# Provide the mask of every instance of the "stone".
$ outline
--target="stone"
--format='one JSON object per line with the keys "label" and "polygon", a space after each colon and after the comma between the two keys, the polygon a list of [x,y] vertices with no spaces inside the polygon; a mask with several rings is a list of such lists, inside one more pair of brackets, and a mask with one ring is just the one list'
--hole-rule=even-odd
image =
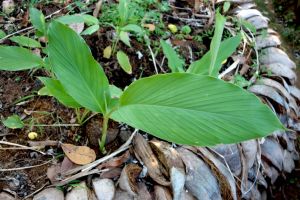
{"label": "stone", "polygon": [[46,189],[45,189],[40,192],[33,197],[33,200],[64,200],[64,195],[62,191],[55,188],[48,188]]}
{"label": "stone", "polygon": [[15,200],[15,198],[7,193],[5,192],[1,192],[0,195],[0,200]]}
{"label": "stone", "polygon": [[115,187],[114,182],[110,179],[104,179],[96,178],[92,180],[92,184],[97,198],[99,200],[111,200],[114,198],[115,194]]}
{"label": "stone", "polygon": [[89,200],[89,192],[87,186],[85,182],[81,182],[78,186],[74,187],[66,196],[66,200]]}

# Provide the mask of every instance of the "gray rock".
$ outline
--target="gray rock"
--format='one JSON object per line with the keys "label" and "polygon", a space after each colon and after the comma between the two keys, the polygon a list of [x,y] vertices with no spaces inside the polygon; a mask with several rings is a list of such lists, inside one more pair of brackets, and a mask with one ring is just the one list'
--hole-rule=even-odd
{"label": "gray rock", "polygon": [[0,200],[15,200],[15,198],[8,194],[4,192],[1,192],[0,195]]}
{"label": "gray rock", "polygon": [[96,194],[98,200],[112,200],[114,198],[115,194],[115,187],[114,182],[110,179],[104,179],[94,178],[92,182],[94,190]]}
{"label": "gray rock", "polygon": [[81,182],[78,186],[74,187],[66,196],[66,200],[89,200],[89,192],[87,186],[85,182]]}
{"label": "gray rock", "polygon": [[33,200],[64,200],[64,195],[62,191],[55,188],[48,188],[38,193],[38,194],[34,196]]}

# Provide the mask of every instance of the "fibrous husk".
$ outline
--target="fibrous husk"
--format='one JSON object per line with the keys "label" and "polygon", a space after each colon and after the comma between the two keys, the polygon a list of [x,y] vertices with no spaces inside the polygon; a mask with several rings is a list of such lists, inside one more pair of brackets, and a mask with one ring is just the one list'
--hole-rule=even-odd
{"label": "fibrous husk", "polygon": [[266,35],[268,36],[262,35],[258,35],[260,36],[256,36],[255,41],[256,39],[256,46],[258,50],[268,47],[276,47],[280,45],[281,45],[281,40],[280,42],[279,36],[275,35]]}
{"label": "fibrous husk", "polygon": [[273,88],[269,86],[263,85],[253,85],[248,89],[249,91],[258,95],[266,96],[267,97],[273,100],[282,106],[284,106],[286,104],[284,100],[280,94]]}
{"label": "fibrous husk", "polygon": [[249,9],[256,7],[257,6],[253,3],[244,3],[239,5],[231,11],[233,12],[232,13],[238,14],[236,13],[240,12],[240,10]]}
{"label": "fibrous husk", "polygon": [[292,95],[298,99],[299,102],[300,100],[300,91],[297,87],[293,86],[290,86],[289,89]]}
{"label": "fibrous husk", "polygon": [[177,200],[181,199],[181,194],[183,191],[185,180],[185,176],[184,165],[178,153],[169,143],[157,140],[153,140],[149,143],[157,157],[167,170],[169,173],[170,178],[172,187],[173,195],[173,200]]}
{"label": "fibrous husk", "polygon": [[241,18],[245,20],[246,19],[256,16],[262,16],[261,12],[260,12],[256,9],[243,9],[239,11],[238,11],[236,16],[239,18]]}
{"label": "fibrous husk", "polygon": [[[236,176],[240,175],[241,171],[241,164],[240,153],[236,144],[231,144],[227,145],[218,145],[214,147],[211,148],[223,157],[224,159],[220,158],[221,161],[224,162],[226,161],[226,162],[230,168],[230,169]],[[225,161],[223,160],[225,159]]]}
{"label": "fibrous husk", "polygon": [[294,160],[292,155],[289,151],[285,150],[283,152],[283,168],[285,172],[291,173],[292,171],[295,167],[295,165]]}
{"label": "fibrous husk", "polygon": [[155,181],[161,185],[168,186],[170,185],[170,182],[164,177],[169,175],[166,170],[163,166],[158,160],[156,156],[154,154],[149,144],[142,135],[138,134],[134,137],[133,142],[133,144],[134,152],[137,158],[147,167],[149,176]]}
{"label": "fibrous husk", "polygon": [[276,81],[268,78],[261,78],[258,82],[264,85],[269,86],[274,88],[282,94],[288,101],[289,102],[289,106],[293,109],[297,116],[298,116],[299,112],[299,109],[297,104],[295,100],[290,94],[284,87],[283,85]]}
{"label": "fibrous husk", "polygon": [[266,175],[270,178],[271,182],[271,184],[275,184],[274,183],[278,177],[279,175],[279,174],[278,170],[274,167],[268,164],[266,161],[262,160],[263,172]]}
{"label": "fibrous husk", "polygon": [[255,17],[248,18],[247,21],[253,25],[256,29],[256,30],[265,29],[268,27],[268,19],[266,17],[260,16],[253,16]]}
{"label": "fibrous husk", "polygon": [[209,168],[200,158],[190,151],[184,148],[181,147],[176,149],[180,155],[185,165],[186,169],[186,179],[185,186],[189,192],[198,199],[207,199],[207,200],[211,199],[215,200],[222,199],[221,196],[219,185],[216,178],[212,172]]}
{"label": "fibrous husk", "polygon": [[115,195],[113,199],[114,200],[134,200],[134,197],[126,192],[127,191],[124,191],[118,188],[115,193]]}
{"label": "fibrous husk", "polygon": [[278,48],[274,47],[268,47],[270,48],[263,49],[260,55],[259,60],[261,64],[266,65],[274,63],[280,63],[283,65],[292,69],[295,69],[296,67],[295,63],[291,60],[285,52]]}
{"label": "fibrous husk", "polygon": [[269,70],[275,75],[288,78],[291,82],[295,82],[296,78],[296,73],[289,67],[287,67],[287,66],[280,63],[273,63],[269,64],[265,64],[264,67]]}
{"label": "fibrous husk", "polygon": [[263,158],[270,162],[280,171],[283,169],[283,159],[284,159],[283,155],[283,151],[281,146],[275,138],[271,137],[267,137],[261,146],[261,151]]}
{"label": "fibrous husk", "polygon": [[136,164],[127,164],[123,169],[121,175],[119,179],[119,187],[123,190],[127,192],[129,194],[133,196],[135,196],[137,195],[138,187],[136,181],[136,179],[142,170],[143,169]]}
{"label": "fibrous husk", "polygon": [[236,200],[237,198],[237,193],[235,184],[235,180],[233,176],[227,167],[211,153],[205,148],[197,148],[198,151],[202,154],[202,158],[209,164],[213,172],[218,179],[221,190],[222,198],[225,199],[231,199]]}
{"label": "fibrous husk", "polygon": [[142,182],[140,182],[136,185],[138,185],[137,190],[138,188],[137,193],[137,195],[136,200],[142,199],[145,200],[151,200],[153,199],[150,193],[147,188],[146,184]]}
{"label": "fibrous husk", "polygon": [[154,188],[154,192],[155,200],[172,200],[172,196],[170,192],[166,187],[158,185],[155,185]]}
{"label": "fibrous husk", "polygon": [[247,162],[247,167],[248,169],[252,168],[253,165],[255,161],[257,155],[258,149],[258,144],[256,140],[250,140],[241,143],[243,155],[245,156],[246,164]]}

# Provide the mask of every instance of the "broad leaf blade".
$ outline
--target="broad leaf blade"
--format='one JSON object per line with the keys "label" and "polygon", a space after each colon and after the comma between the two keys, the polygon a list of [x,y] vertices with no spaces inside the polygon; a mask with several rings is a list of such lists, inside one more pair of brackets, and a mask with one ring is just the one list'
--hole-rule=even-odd
{"label": "broad leaf blade", "polygon": [[41,44],[37,41],[28,37],[24,36],[14,36],[10,38],[10,40],[20,45],[21,46],[29,47],[34,48],[40,48],[41,46]]}
{"label": "broad leaf blade", "polygon": [[128,32],[121,31],[119,36],[121,41],[129,47],[131,47],[130,40]]}
{"label": "broad leaf blade", "polygon": [[17,115],[13,115],[7,118],[7,119],[3,121],[3,124],[7,127],[13,129],[23,128],[24,126],[24,124],[20,117]]}
{"label": "broad leaf blade", "polygon": [[134,32],[138,34],[141,34],[142,32],[142,30],[140,26],[133,24],[129,24],[121,28],[122,31],[129,32]]}
{"label": "broad leaf blade", "polygon": [[34,27],[35,28],[42,33],[45,34],[46,31],[45,18],[42,12],[35,8],[31,7],[29,10],[30,20],[32,24]]}
{"label": "broad leaf blade", "polygon": [[222,37],[225,24],[226,18],[223,16],[218,12],[217,11],[216,18],[216,22],[215,26],[214,35],[211,42],[210,47],[210,51],[211,61],[209,67],[209,75],[216,76],[215,72],[214,74],[215,68],[215,66],[218,55],[219,50]]}
{"label": "broad leaf blade", "polygon": [[80,34],[83,35],[90,35],[99,30],[100,26],[99,28],[99,25],[93,25],[89,27]]}
{"label": "broad leaf blade", "polygon": [[60,102],[66,106],[74,108],[76,108],[83,107],[75,101],[65,90],[59,81],[55,79],[46,77],[39,77],[39,78],[43,83],[46,87],[48,92],[53,96]]}
{"label": "broad leaf blade", "polygon": [[43,65],[43,60],[39,57],[34,54],[30,51],[26,49],[21,47],[5,46],[0,46],[0,70],[5,70],[14,71],[30,69],[34,67],[37,67]]}
{"label": "broad leaf blade", "polygon": [[168,61],[168,66],[171,70],[173,72],[181,72],[185,71],[183,69],[184,61],[181,59],[179,57],[175,50],[168,44],[163,40],[160,40],[160,43],[163,49],[164,55],[167,57]]}
{"label": "broad leaf blade", "polygon": [[[221,42],[216,62],[214,72],[219,72],[220,69],[222,65],[222,62],[225,60],[234,53],[236,49],[239,45],[241,41],[241,36],[239,33],[239,35],[226,39],[225,40]],[[201,59],[192,63],[187,71],[187,72],[204,75],[208,75],[208,67],[211,61],[211,54],[210,56],[211,51],[208,51]]]}
{"label": "broad leaf blade", "polygon": [[92,111],[97,112],[106,113],[110,102],[110,97],[108,80],[102,68],[93,57],[88,46],[82,38],[74,31],[65,25],[55,21],[50,24],[48,33],[49,39],[49,44],[48,48],[50,61],[54,72],[58,79],[66,90],[68,94],[74,98],[76,102]]}
{"label": "broad leaf blade", "polygon": [[262,104],[256,96],[234,85],[212,77],[185,73],[174,73],[170,74],[158,75],[138,80],[128,87],[120,98],[120,108],[111,115],[114,120],[124,122],[134,127],[150,133],[160,138],[181,144],[205,146],[223,143],[233,143],[254,138],[262,137],[267,135],[278,129],[284,129],[283,125],[266,105]]}
{"label": "broad leaf blade", "polygon": [[123,70],[127,73],[130,74],[132,73],[132,67],[129,61],[129,59],[127,55],[122,51],[118,51],[117,54],[117,58],[118,62]]}

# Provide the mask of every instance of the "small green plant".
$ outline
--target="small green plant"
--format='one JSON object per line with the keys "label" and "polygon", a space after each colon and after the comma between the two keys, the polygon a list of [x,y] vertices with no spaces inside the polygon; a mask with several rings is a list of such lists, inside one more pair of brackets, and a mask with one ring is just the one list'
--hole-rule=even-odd
{"label": "small green plant", "polygon": [[[186,72],[181,72],[181,67],[173,68],[180,72],[166,74],[160,74],[138,80],[130,84],[124,92],[114,86],[110,86],[107,78],[100,64],[94,59],[88,46],[80,36],[67,26],[57,21],[53,21],[49,25],[46,32],[48,39],[46,58],[42,59],[34,55],[28,50],[22,47],[0,46],[0,70],[20,70],[46,66],[46,60],[53,77],[40,77],[53,96],[72,107],[82,107],[93,112],[102,114],[103,118],[102,136],[99,140],[100,151],[105,152],[105,144],[109,119],[124,123],[163,139],[180,144],[207,146],[222,143],[232,143],[268,135],[276,130],[285,129],[273,112],[254,95],[236,86],[213,77],[218,70],[220,57],[224,56],[222,51],[225,47],[221,47],[219,34],[212,43],[210,51],[206,57],[209,61],[205,70],[197,70],[201,66],[197,64]],[[218,33],[222,28],[223,21],[217,25]]]}

